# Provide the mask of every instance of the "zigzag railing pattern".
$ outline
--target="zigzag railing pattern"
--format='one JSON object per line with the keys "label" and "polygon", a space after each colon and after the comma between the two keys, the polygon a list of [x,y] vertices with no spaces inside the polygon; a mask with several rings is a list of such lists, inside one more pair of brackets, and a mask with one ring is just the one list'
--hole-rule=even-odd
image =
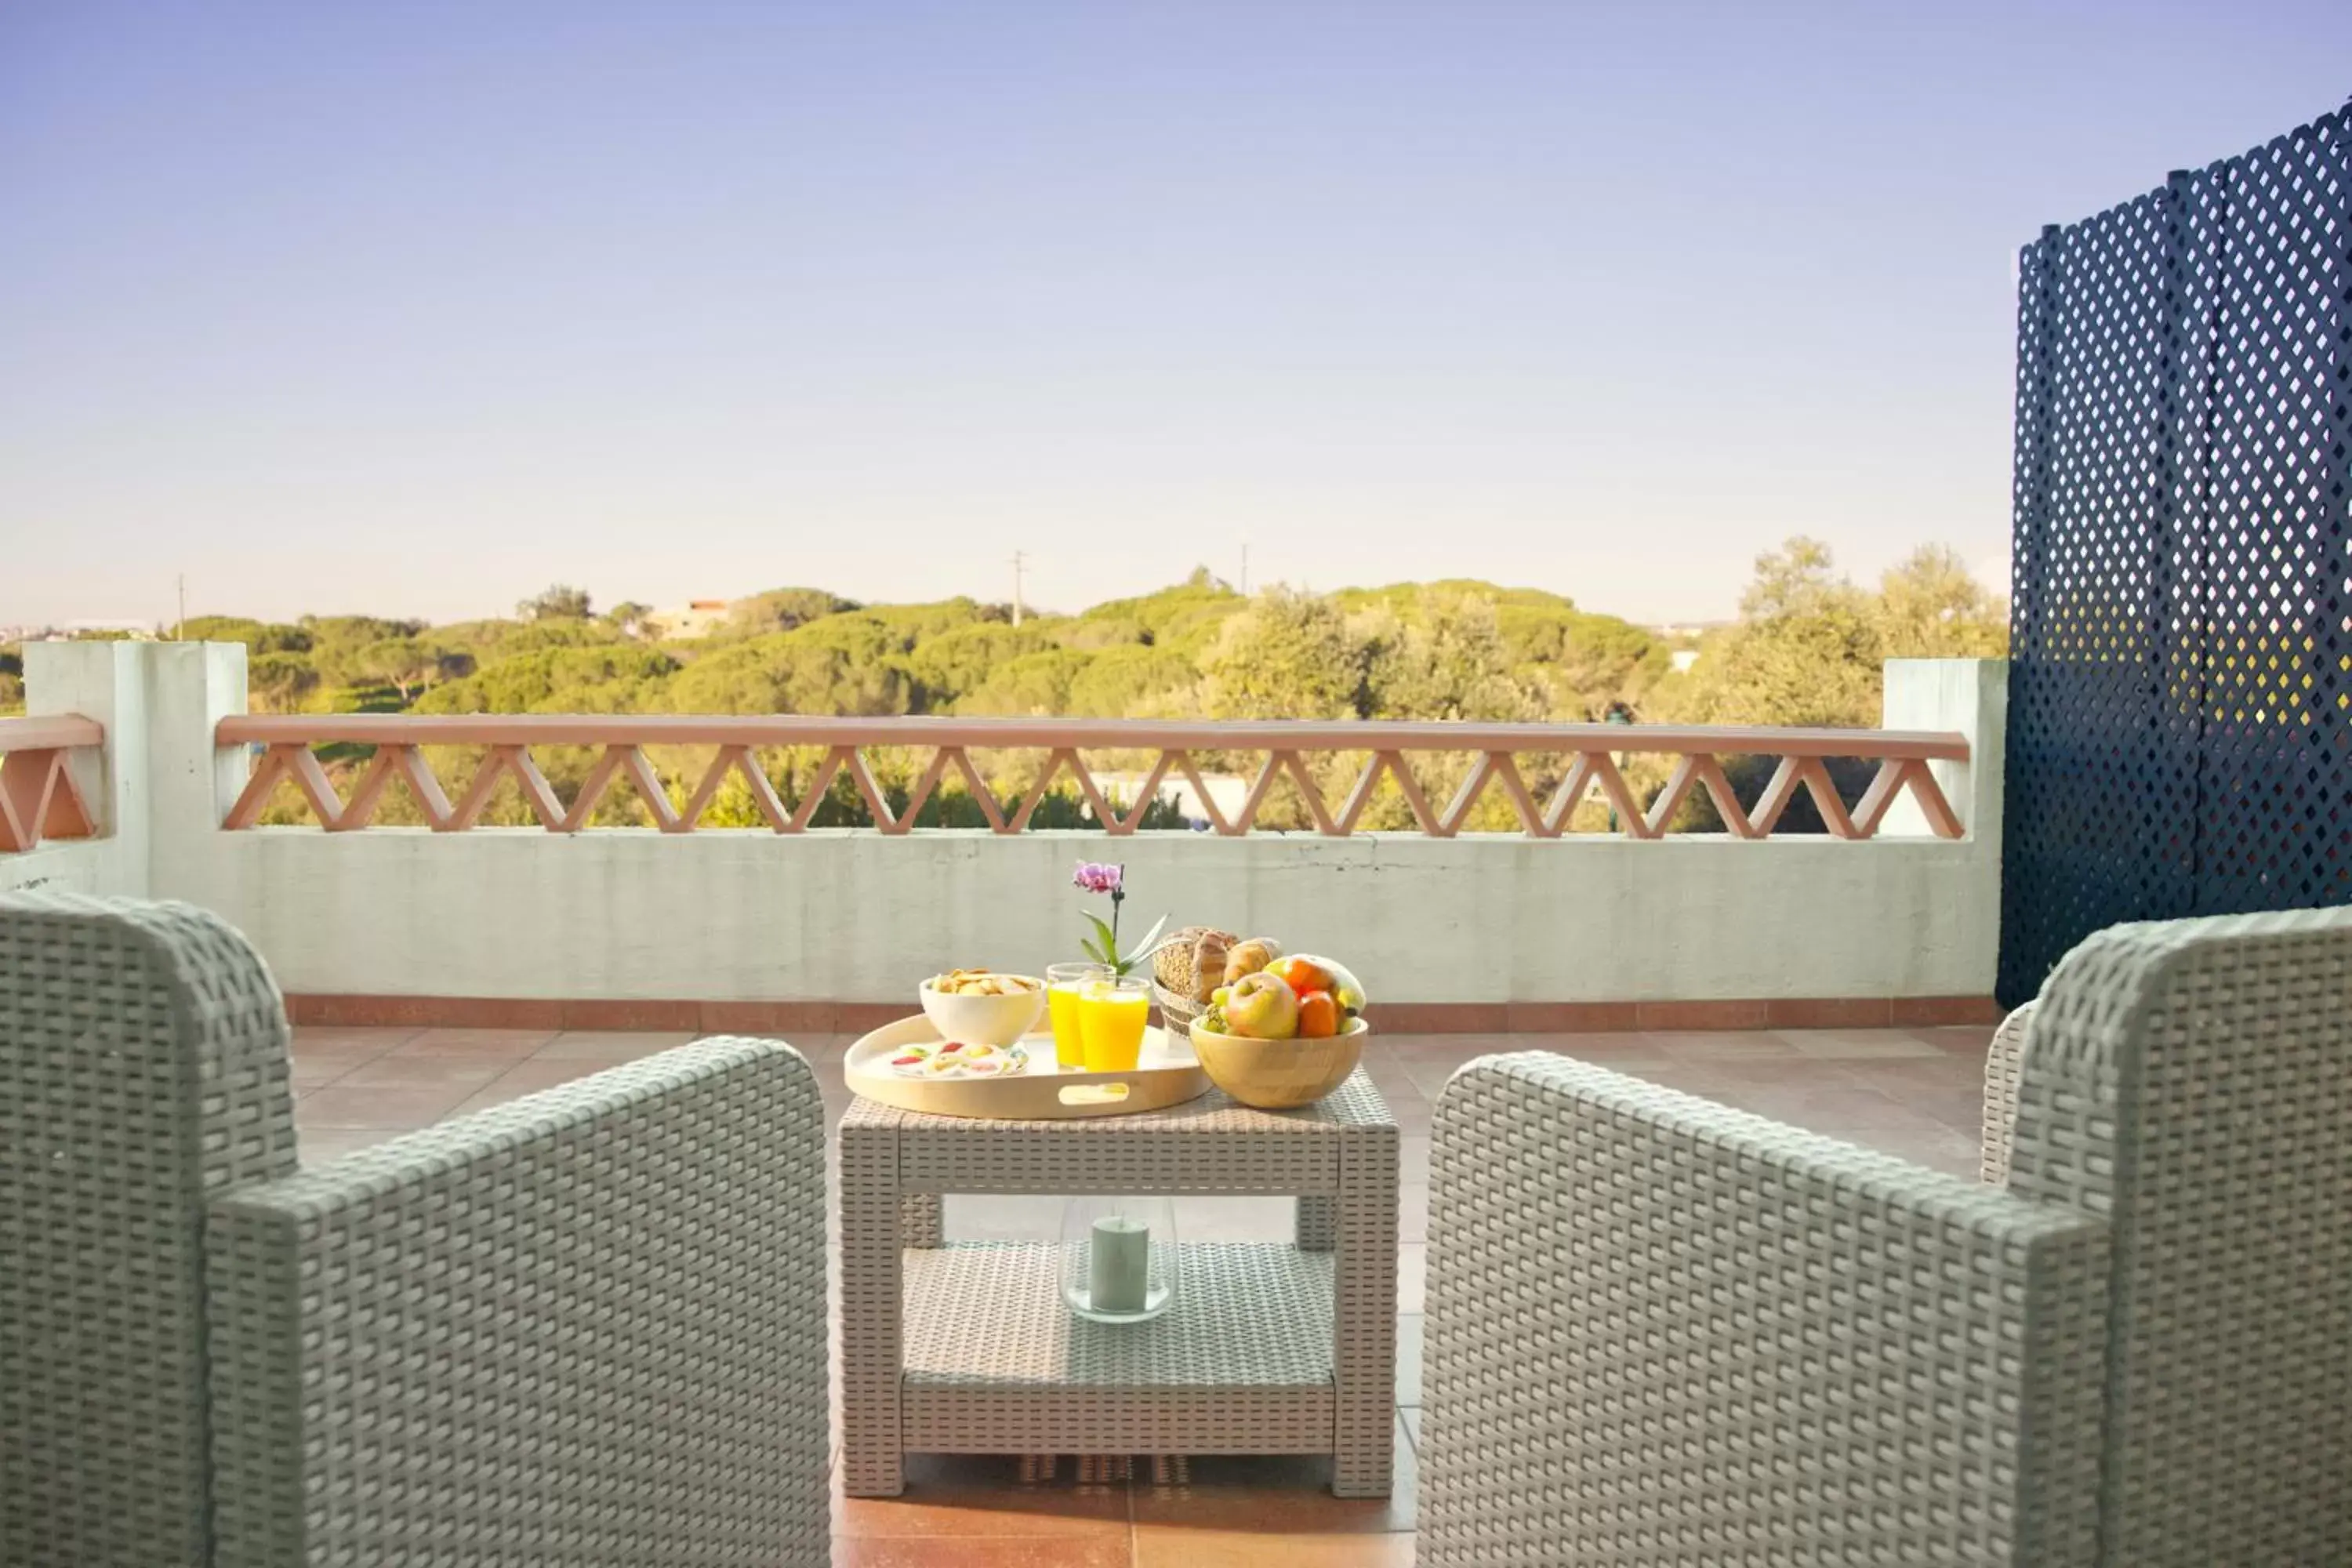
{"label": "zigzag railing pattern", "polygon": [[79,749],[102,747],[105,731],[98,721],[79,716],[0,719],[0,853],[30,850],[46,839],[88,838],[97,833],[96,821],[71,772],[71,753]]}
{"label": "zigzag railing pattern", "polygon": [[[512,779],[532,816],[549,832],[579,832],[617,781],[627,785],[662,832],[693,832],[729,778],[740,779],[765,824],[778,834],[803,832],[838,778],[847,777],[884,835],[905,835],[952,771],[996,834],[1023,833],[1050,788],[1066,776],[1108,834],[1133,834],[1171,779],[1185,780],[1212,827],[1226,837],[1249,833],[1279,785],[1292,785],[1316,833],[1340,837],[1356,832],[1385,774],[1393,781],[1421,833],[1443,838],[1460,834],[1488,791],[1499,791],[1526,835],[1550,839],[1569,832],[1571,813],[1589,797],[1606,802],[1613,829],[1639,840],[1661,837],[1695,790],[1705,790],[1729,834],[1747,840],[1769,837],[1801,790],[1836,838],[1870,839],[1906,790],[1933,834],[1957,839],[1964,831],[1928,764],[1969,759],[1968,739],[1951,732],[1598,725],[940,719],[931,718],[299,715],[232,717],[218,724],[217,743],[256,752],[255,771],[224,823],[230,830],[257,826],[272,796],[289,782],[319,827],[342,832],[369,826],[388,788],[399,782],[436,832],[474,828],[502,782]],[[998,800],[972,760],[973,752],[1044,753],[1044,766],[1016,805]],[[782,800],[754,753],[778,747],[820,749],[823,760],[793,805]],[[1115,804],[1080,756],[1087,750],[1156,756],[1125,805]],[[648,746],[716,748],[693,789],[675,802],[646,753]],[[595,747],[598,758],[568,804],[532,761],[532,747]],[[1231,811],[1217,805],[1198,758],[1258,758],[1246,795]],[[929,759],[895,806],[866,758],[876,749],[909,749]],[[424,746],[482,748],[481,761],[454,802],[425,757]],[[1721,763],[1724,757],[1773,756],[1778,767],[1751,808],[1743,807]],[[1452,796],[1440,806],[1415,774],[1412,756],[1474,758]],[[1307,763],[1339,753],[1369,758],[1335,810]],[[1671,777],[1644,805],[1618,761],[1632,754],[1675,757]],[[1849,811],[1825,766],[1832,758],[1875,762],[1874,780]],[[373,747],[345,797],[313,748],[322,745]],[[1565,768],[1540,800],[1516,759],[1532,754],[1565,760]]]}

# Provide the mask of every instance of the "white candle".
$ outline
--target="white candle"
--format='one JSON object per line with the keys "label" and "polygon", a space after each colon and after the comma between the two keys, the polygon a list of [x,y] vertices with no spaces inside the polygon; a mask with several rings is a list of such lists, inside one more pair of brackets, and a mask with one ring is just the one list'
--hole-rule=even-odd
{"label": "white candle", "polygon": [[1112,1215],[1094,1220],[1090,1247],[1090,1304],[1094,1310],[1113,1313],[1141,1313],[1146,1304],[1150,1238],[1149,1225],[1141,1219]]}

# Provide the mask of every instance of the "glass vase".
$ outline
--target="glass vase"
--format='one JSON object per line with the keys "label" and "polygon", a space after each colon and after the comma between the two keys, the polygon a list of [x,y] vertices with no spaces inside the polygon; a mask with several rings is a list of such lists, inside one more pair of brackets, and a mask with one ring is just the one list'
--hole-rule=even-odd
{"label": "glass vase", "polygon": [[1174,1306],[1181,1289],[1181,1263],[1172,1200],[1167,1197],[1081,1196],[1066,1201],[1061,1238],[1061,1275],[1064,1301],[1076,1315],[1092,1321],[1112,1324],[1140,1322],[1158,1317]]}

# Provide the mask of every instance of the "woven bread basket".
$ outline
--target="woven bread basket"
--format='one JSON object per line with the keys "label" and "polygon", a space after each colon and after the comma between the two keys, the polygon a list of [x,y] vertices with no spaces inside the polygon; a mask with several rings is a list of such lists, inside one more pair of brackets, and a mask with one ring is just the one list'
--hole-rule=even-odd
{"label": "woven bread basket", "polygon": [[[1208,977],[1211,986],[1221,980],[1226,947],[1240,939],[1212,927],[1196,925],[1184,927],[1168,937],[1152,954],[1154,990],[1166,1008],[1171,1003],[1184,1009],[1180,1019],[1187,1022],[1205,1007],[1205,1001],[1192,999],[1204,988],[1195,958],[1206,956],[1211,972]],[[1180,1015],[1171,1012],[1171,1021],[1179,1021]],[[1203,953],[1202,942],[1210,943]]]}
{"label": "woven bread basket", "polygon": [[1164,1026],[1173,1033],[1183,1034],[1192,1021],[1207,1011],[1207,1004],[1198,1002],[1155,981],[1151,988],[1154,998],[1160,1008]]}

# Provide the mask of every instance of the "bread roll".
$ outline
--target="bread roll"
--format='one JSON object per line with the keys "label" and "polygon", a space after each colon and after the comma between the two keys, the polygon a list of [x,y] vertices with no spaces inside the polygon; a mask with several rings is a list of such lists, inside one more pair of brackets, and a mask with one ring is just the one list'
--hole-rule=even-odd
{"label": "bread roll", "polygon": [[[1153,973],[1158,984],[1172,994],[1204,1002],[1222,971],[1224,950],[1235,938],[1214,928],[1198,925],[1182,928],[1169,937],[1153,956]],[[1213,963],[1202,963],[1203,944],[1216,955]]]}
{"label": "bread roll", "polygon": [[1245,975],[1264,970],[1281,955],[1280,945],[1271,938],[1258,937],[1239,943],[1230,949],[1223,969],[1222,984],[1231,986]]}
{"label": "bread roll", "polygon": [[1194,1003],[1206,1005],[1220,984],[1231,948],[1237,939],[1231,933],[1205,928],[1199,932],[1192,944],[1191,961],[1192,979],[1187,994]]}

